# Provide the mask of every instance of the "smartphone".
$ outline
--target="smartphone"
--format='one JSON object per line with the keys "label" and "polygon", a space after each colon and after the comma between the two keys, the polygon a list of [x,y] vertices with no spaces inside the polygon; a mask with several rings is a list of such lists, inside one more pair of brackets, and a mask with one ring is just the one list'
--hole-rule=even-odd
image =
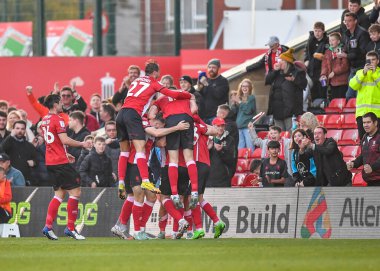
{"label": "smartphone", "polygon": [[370,59],[366,59],[366,63],[365,61],[366,65],[370,65],[371,64],[371,60]]}
{"label": "smartphone", "polygon": [[213,140],[215,144],[221,144],[221,140],[215,137],[214,136]]}

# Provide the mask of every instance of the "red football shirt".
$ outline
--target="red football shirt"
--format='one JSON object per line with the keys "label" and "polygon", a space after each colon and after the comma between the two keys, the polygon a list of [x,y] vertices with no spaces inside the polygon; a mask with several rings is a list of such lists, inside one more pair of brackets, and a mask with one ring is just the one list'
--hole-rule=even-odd
{"label": "red football shirt", "polygon": [[43,136],[45,141],[46,147],[46,165],[56,165],[65,164],[69,163],[67,156],[66,148],[61,141],[58,135],[61,133],[66,133],[66,127],[63,118],[55,114],[48,113],[42,120],[41,128],[43,132]]}
{"label": "red football shirt", "polygon": [[132,82],[129,89],[122,108],[131,108],[135,110],[142,116],[147,110],[149,106],[151,101],[156,93],[156,92],[160,92],[168,96],[178,99],[190,99],[191,95],[185,91],[179,92],[172,91],[166,88],[158,81],[152,77],[148,76],[143,76],[138,78]]}
{"label": "red football shirt", "polygon": [[166,119],[168,116],[180,114],[186,114],[190,116],[192,116],[192,114],[190,108],[190,100],[175,100],[172,98],[167,96],[163,96],[153,103],[161,110],[162,114],[163,112],[163,117]]}
{"label": "red football shirt", "polygon": [[208,129],[206,125],[195,122],[194,123],[194,160],[208,165],[210,166],[210,157],[208,148],[207,144],[208,140],[208,136],[206,134]]}

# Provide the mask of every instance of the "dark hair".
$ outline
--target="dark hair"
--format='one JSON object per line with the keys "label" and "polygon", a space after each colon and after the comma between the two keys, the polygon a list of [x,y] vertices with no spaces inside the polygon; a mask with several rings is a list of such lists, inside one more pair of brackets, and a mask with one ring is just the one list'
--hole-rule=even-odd
{"label": "dark hair", "polygon": [[0,100],[0,107],[4,107],[5,105],[8,109],[9,106],[9,103],[5,100]]}
{"label": "dark hair", "polygon": [[146,62],[145,70],[145,74],[147,75],[151,75],[154,71],[158,72],[159,71],[159,67],[155,60],[151,59]]}
{"label": "dark hair", "polygon": [[71,91],[69,92],[73,93],[73,91],[71,87],[67,86],[63,86],[60,91],[60,92],[65,91]]}
{"label": "dark hair", "polygon": [[226,110],[226,111],[230,112],[230,109],[229,105],[225,104],[222,104],[218,106],[218,109]]}
{"label": "dark hair", "polygon": [[255,170],[262,165],[262,163],[261,159],[256,159],[252,160],[252,161],[250,165],[250,172],[254,172],[254,170]]}
{"label": "dark hair", "polygon": [[344,17],[351,17],[355,20],[359,19],[358,18],[356,14],[352,12],[348,12],[346,13],[345,13]]}
{"label": "dark hair", "polygon": [[361,5],[361,0],[349,0],[349,2],[355,4],[355,3],[359,5]]}
{"label": "dark hair", "polygon": [[378,24],[372,24],[368,29],[368,31],[369,33],[374,32],[380,33],[380,25]]}
{"label": "dark hair", "polygon": [[19,121],[15,121],[13,125],[13,128],[15,128],[16,124],[21,124],[25,126],[25,129],[27,125],[25,121],[23,120],[17,120]]}
{"label": "dark hair", "polygon": [[3,112],[5,111],[0,111],[0,117],[7,118],[7,113]]}
{"label": "dark hair", "polygon": [[371,118],[372,122],[378,121],[378,119],[376,115],[372,112],[368,112],[362,116],[362,119],[367,118]]}
{"label": "dark hair", "polygon": [[320,30],[325,31],[325,26],[323,22],[315,22],[314,25],[314,29],[322,29]]}
{"label": "dark hair", "polygon": [[317,129],[322,129],[323,133],[326,134],[327,134],[327,129],[325,127],[321,126],[318,126],[314,128],[314,130]]}
{"label": "dark hair", "polygon": [[52,94],[48,95],[45,99],[44,104],[48,109],[52,109],[57,102],[57,104],[59,103],[61,98],[60,97],[59,95],[55,94]]}
{"label": "dark hair", "polygon": [[154,119],[159,121],[165,124],[165,119],[163,118],[163,114],[164,113],[161,112],[157,113],[155,118]]}
{"label": "dark hair", "polygon": [[280,148],[281,146],[279,142],[277,141],[272,140],[268,142],[267,147],[268,149],[273,148]]}
{"label": "dark hair", "polygon": [[82,111],[76,110],[77,111],[72,111],[74,112],[70,113],[69,117],[75,119],[79,121],[82,126],[84,123],[85,115]]}
{"label": "dark hair", "polygon": [[282,129],[278,126],[271,126],[270,125],[269,130],[274,130],[279,132],[280,134],[282,131]]}
{"label": "dark hair", "polygon": [[101,136],[96,136],[94,139],[94,143],[99,142],[105,142],[105,138]]}
{"label": "dark hair", "polygon": [[291,144],[289,148],[290,149],[298,150],[299,148],[298,144],[294,141],[294,138],[295,134],[299,132],[300,133],[304,136],[308,137],[308,136],[305,130],[301,129],[297,129],[293,131],[292,136],[292,140]]}
{"label": "dark hair", "polygon": [[8,111],[7,109],[8,114],[13,111],[17,111],[17,108],[15,106],[12,106],[8,107]]}
{"label": "dark hair", "polygon": [[101,105],[104,111],[108,113],[111,118],[113,119],[115,118],[115,114],[116,112],[115,108],[112,104],[108,103],[104,103]]}
{"label": "dark hair", "polygon": [[379,60],[379,56],[376,51],[372,50],[373,51],[369,51],[366,55],[366,57],[373,56],[371,57],[376,57],[377,60]]}

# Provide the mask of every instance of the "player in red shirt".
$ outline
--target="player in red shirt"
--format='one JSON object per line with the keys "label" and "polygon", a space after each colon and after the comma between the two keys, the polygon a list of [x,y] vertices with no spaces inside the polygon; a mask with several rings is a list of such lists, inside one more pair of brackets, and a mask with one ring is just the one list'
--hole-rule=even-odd
{"label": "player in red shirt", "polygon": [[198,184],[199,202],[196,206],[192,211],[193,220],[196,228],[194,232],[193,239],[198,239],[204,237],[205,233],[202,227],[201,213],[200,206],[204,210],[207,215],[211,218],[214,224],[215,231],[214,234],[214,238],[218,238],[222,234],[226,224],[220,221],[216,213],[210,204],[203,197],[206,185],[210,170],[210,157],[208,148],[208,144],[209,136],[216,135],[216,129],[212,126],[208,125],[201,120],[198,115],[194,115],[194,159],[196,160],[198,171]]}
{"label": "player in red shirt", "polygon": [[190,123],[191,126],[189,130],[181,131],[171,134],[166,137],[166,148],[169,154],[169,163],[168,172],[172,195],[171,198],[177,209],[183,208],[183,205],[178,194],[177,183],[178,185],[178,171],[179,149],[182,149],[183,154],[191,183],[191,191],[190,208],[194,209],[198,201],[198,174],[196,164],[193,155],[193,149],[194,127],[192,115],[198,110],[193,94],[191,100],[175,100],[166,96],[161,96],[151,107],[149,111],[149,119],[155,116],[159,110],[163,113],[163,115],[166,120],[166,127],[171,127],[175,125],[181,120],[185,120]]}
{"label": "player in red shirt", "polygon": [[54,182],[53,187],[55,194],[48,207],[45,226],[42,232],[49,240],[59,240],[53,231],[52,226],[53,222],[56,218],[59,207],[67,192],[69,196],[67,207],[68,220],[66,229],[64,230],[64,234],[77,240],[84,240],[85,238],[76,231],[74,224],[76,220],[78,212],[78,203],[81,192],[79,175],[71,164],[75,158],[67,153],[65,145],[76,147],[88,148],[92,146],[89,141],[85,142],[76,141],[68,137],[66,133],[66,129],[64,121],[58,114],[62,112],[62,103],[59,95],[52,94],[46,97],[45,101],[45,105],[49,110],[49,114],[44,117],[41,122],[41,127],[45,141],[46,147],[46,164],[48,172]]}
{"label": "player in red shirt", "polygon": [[[148,238],[145,232],[145,226],[151,214],[155,202],[157,198],[153,192],[149,191],[144,191],[141,187],[142,178],[137,166],[137,159],[135,147],[131,146],[130,154],[128,162],[128,167],[126,179],[127,181],[126,185],[129,201],[127,200],[123,206],[119,218],[119,222],[110,230],[113,234],[123,239],[127,239],[127,237],[124,233],[130,215],[132,211],[134,222],[134,227],[135,231],[134,238],[137,240],[146,240]],[[177,131],[185,130],[189,129],[190,125],[184,121],[180,122],[175,126],[168,128],[164,128],[164,120],[158,116],[155,119],[148,122],[148,120],[143,120],[143,126],[146,133],[146,143],[145,150],[148,157],[154,145],[156,139]],[[133,206],[131,203],[131,196],[133,196]],[[180,221],[185,225],[185,221]]]}
{"label": "player in red shirt", "polygon": [[116,119],[118,134],[120,145],[120,154],[118,166],[119,178],[119,197],[125,198],[126,193],[124,179],[126,171],[130,148],[129,141],[131,140],[136,150],[137,165],[142,179],[141,187],[156,193],[160,192],[149,180],[149,176],[147,162],[145,152],[145,132],[142,124],[142,120],[141,116],[145,113],[149,106],[151,101],[157,92],[159,92],[176,99],[189,99],[192,97],[189,93],[182,91],[174,91],[163,87],[157,80],[160,74],[158,63],[148,62],[145,68],[145,76],[140,77],[131,83],[127,96],[122,107]]}

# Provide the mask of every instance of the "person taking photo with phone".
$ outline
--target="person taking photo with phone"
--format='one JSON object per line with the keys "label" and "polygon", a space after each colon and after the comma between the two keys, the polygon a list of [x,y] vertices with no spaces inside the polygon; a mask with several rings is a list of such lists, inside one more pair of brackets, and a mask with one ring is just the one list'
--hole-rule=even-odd
{"label": "person taking photo with phone", "polygon": [[356,119],[360,140],[365,133],[363,126],[362,116],[369,112],[373,112],[379,119],[380,115],[380,90],[379,92],[380,84],[380,68],[378,67],[379,63],[379,55],[375,51],[371,51],[366,54],[366,59],[364,67],[356,72],[356,75],[349,81],[349,85],[353,90],[357,92],[356,109]]}

